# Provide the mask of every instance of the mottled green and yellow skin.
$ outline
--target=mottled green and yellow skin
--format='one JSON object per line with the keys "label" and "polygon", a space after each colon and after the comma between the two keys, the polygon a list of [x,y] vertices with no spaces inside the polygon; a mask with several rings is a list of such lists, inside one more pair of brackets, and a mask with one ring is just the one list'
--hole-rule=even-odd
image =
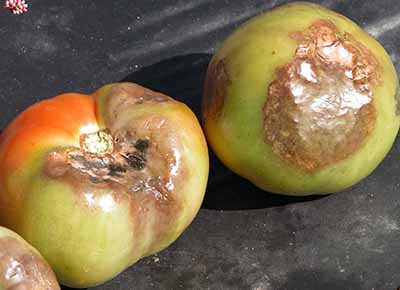
{"label": "mottled green and yellow skin", "polygon": [[[259,187],[270,192],[292,195],[325,194],[343,190],[353,185],[371,173],[383,159],[390,149],[398,132],[400,117],[396,111],[397,101],[398,79],[392,62],[382,46],[353,22],[341,15],[315,4],[298,2],[283,6],[254,18],[244,24],[228,37],[211,61],[206,80],[203,107],[204,125],[208,141],[220,159],[233,171],[249,180]],[[267,136],[271,129],[264,123],[273,109],[266,107],[273,91],[272,83],[281,81],[284,70],[302,57],[295,58],[299,54],[301,42],[322,31],[317,30],[324,25],[335,32],[337,39],[360,49],[355,52],[359,59],[368,58],[368,62],[373,70],[369,71],[368,88],[372,96],[369,104],[370,116],[363,119],[364,125],[369,127],[364,136],[350,145],[354,147],[336,158],[331,155],[332,163],[319,160],[315,164],[299,163],[302,152],[289,152],[286,158],[280,144],[265,140],[274,140],[274,136]],[[298,139],[292,139],[291,149],[296,148]],[[289,128],[294,132],[298,128]],[[291,135],[285,131],[281,134]],[[337,73],[332,68],[332,74]],[[318,152],[322,157],[324,152]]]}
{"label": "mottled green and yellow skin", "polygon": [[[67,94],[37,103],[19,115],[1,134],[0,145],[0,224],[12,228],[38,249],[52,266],[61,284],[76,288],[90,287],[109,280],[141,258],[161,250],[175,241],[197,214],[204,196],[209,170],[207,146],[200,126],[195,116],[187,106],[168,97],[133,84],[122,83],[104,86],[92,95]],[[115,147],[113,153],[106,155],[82,155],[82,135],[106,129],[114,139]],[[146,139],[147,144],[144,168],[128,167],[124,149],[138,139]],[[107,162],[112,154],[123,168],[113,172],[115,165],[97,169],[92,165],[101,166],[97,161]],[[71,157],[72,152],[79,155],[76,160]]]}
{"label": "mottled green and yellow skin", "polygon": [[48,264],[36,249],[35,249],[17,234],[5,228],[0,227],[0,290],[11,290],[15,289],[22,290],[60,290],[60,288],[54,273]]}

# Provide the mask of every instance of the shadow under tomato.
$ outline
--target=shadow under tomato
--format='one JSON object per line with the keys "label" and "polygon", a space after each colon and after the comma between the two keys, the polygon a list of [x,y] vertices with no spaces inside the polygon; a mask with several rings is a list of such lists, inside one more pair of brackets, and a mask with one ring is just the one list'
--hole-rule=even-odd
{"label": "shadow under tomato", "polygon": [[[201,103],[203,92],[203,87],[208,65],[213,55],[200,53],[177,56],[140,69],[126,76],[121,82],[133,82],[168,95],[184,103],[189,106],[201,121]],[[321,196],[299,197],[294,197],[272,194],[266,192],[259,189],[248,181],[234,174],[223,165],[209,147],[210,157],[210,173],[208,187],[202,208],[220,210],[235,210],[265,208],[269,207],[280,206],[292,203],[309,201],[321,198]]]}

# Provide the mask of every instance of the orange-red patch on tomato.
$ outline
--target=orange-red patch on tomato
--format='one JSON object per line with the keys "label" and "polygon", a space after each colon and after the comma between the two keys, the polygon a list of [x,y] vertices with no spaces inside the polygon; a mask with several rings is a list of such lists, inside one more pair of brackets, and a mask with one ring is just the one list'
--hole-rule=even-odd
{"label": "orange-red patch on tomato", "polygon": [[42,101],[32,106],[20,114],[6,129],[5,134],[9,134],[9,131],[19,130],[26,126],[38,125],[38,126],[58,128],[66,131],[72,134],[78,133],[80,128],[87,123],[96,123],[95,106],[95,101],[91,96],[78,94],[64,94],[52,99]]}
{"label": "orange-red patch on tomato", "polygon": [[32,106],[23,112],[15,119],[11,123],[5,130],[1,136],[0,141],[0,167],[2,167],[2,172],[7,172],[16,166],[22,161],[28,158],[31,153],[39,146],[43,146],[55,139],[61,138],[72,142],[74,138],[78,135],[81,128],[88,124],[97,124],[94,99],[90,96],[77,94],[65,94],[52,99],[42,101]]}

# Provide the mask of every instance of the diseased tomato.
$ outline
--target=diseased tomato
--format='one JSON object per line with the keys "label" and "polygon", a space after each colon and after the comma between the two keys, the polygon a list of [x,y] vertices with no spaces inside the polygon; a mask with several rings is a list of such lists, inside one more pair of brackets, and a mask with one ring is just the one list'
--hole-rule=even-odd
{"label": "diseased tomato", "polygon": [[328,194],[343,190],[357,183],[371,173],[384,158],[393,144],[399,128],[400,121],[398,81],[394,66],[384,48],[350,19],[316,4],[305,2],[297,2],[287,4],[253,18],[241,26],[227,38],[210,63],[206,79],[203,102],[203,112],[204,126],[208,141],[222,162],[230,169],[266,191],[290,195]]}
{"label": "diseased tomato", "polygon": [[16,231],[37,248],[53,267],[61,283],[71,287],[87,287],[99,284],[113,277],[143,257],[162,250],[173,242],[192,221],[199,209],[204,196],[209,170],[207,146],[200,126],[195,116],[187,106],[167,96],[130,83],[105,85],[92,95],[66,94],[34,104],[11,122],[1,135],[0,144],[0,223]]}

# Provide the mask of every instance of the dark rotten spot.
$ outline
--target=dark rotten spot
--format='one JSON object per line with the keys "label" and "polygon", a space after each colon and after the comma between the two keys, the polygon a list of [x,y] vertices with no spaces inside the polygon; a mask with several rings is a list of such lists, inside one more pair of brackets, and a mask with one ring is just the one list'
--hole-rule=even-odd
{"label": "dark rotten spot", "polygon": [[134,147],[139,151],[141,152],[145,152],[148,149],[149,145],[149,140],[138,139]]}
{"label": "dark rotten spot", "polygon": [[145,155],[141,152],[132,152],[134,153],[130,153],[122,155],[126,160],[127,161],[129,166],[134,169],[137,170],[142,170],[144,169],[146,165],[146,160],[147,162]]}
{"label": "dark rotten spot", "polygon": [[118,176],[122,174],[120,173],[125,173],[127,171],[127,167],[123,165],[119,164],[110,164],[108,167],[110,171],[110,175],[113,176]]}
{"label": "dark rotten spot", "polygon": [[122,157],[127,161],[129,166],[135,170],[142,170],[145,168],[147,160],[146,156],[147,154],[147,150],[149,147],[149,140],[143,139],[138,139],[134,144],[134,148],[137,150],[133,152],[129,152],[125,154],[121,154]]}

